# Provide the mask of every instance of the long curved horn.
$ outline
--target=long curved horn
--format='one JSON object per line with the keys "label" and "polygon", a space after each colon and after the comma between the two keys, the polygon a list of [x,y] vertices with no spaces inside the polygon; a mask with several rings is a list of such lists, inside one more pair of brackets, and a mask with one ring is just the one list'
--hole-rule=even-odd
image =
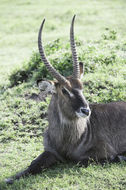
{"label": "long curved horn", "polygon": [[77,15],[74,15],[72,19],[70,31],[70,41],[72,54],[73,64],[73,78],[77,78],[76,79],[80,78],[80,72],[78,59],[76,51],[76,46],[74,38],[74,24],[75,16]]}
{"label": "long curved horn", "polygon": [[45,20],[45,18],[42,22],[42,23],[39,30],[38,39],[38,47],[40,54],[41,58],[48,70],[52,75],[54,77],[62,84],[67,83],[67,79],[57,72],[56,70],[50,63],[47,59],[45,54],[44,49],[42,44],[41,35],[43,28]]}

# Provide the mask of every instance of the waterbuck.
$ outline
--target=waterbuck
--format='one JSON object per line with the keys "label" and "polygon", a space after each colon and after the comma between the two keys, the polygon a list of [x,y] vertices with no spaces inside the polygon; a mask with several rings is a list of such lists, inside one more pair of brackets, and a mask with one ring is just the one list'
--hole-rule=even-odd
{"label": "waterbuck", "polygon": [[36,174],[42,172],[42,170],[51,166],[60,161],[68,160],[77,163],[84,164],[86,167],[90,159],[97,162],[106,161],[104,160],[113,161],[126,160],[126,159],[123,155],[126,151],[126,102],[115,102],[104,104],[89,104],[85,98],[82,92],[83,86],[80,79],[83,72],[83,64],[78,62],[78,60],[74,38],[74,25],[75,15],[72,20],[70,31],[70,41],[72,53],[73,65],[73,72],[72,76],[66,78],[57,72],[47,59],[44,50],[41,40],[41,35],[45,19],[43,21],[40,28],[38,38],[38,46],[41,58],[48,70],[56,80],[58,81],[54,83],[55,88],[55,92],[52,96],[50,104],[48,110],[48,120],[49,124],[44,136],[44,152],[34,160],[33,160],[28,168],[12,177],[7,179],[7,183],[13,183],[14,179],[18,179],[21,177],[26,176],[30,174]]}

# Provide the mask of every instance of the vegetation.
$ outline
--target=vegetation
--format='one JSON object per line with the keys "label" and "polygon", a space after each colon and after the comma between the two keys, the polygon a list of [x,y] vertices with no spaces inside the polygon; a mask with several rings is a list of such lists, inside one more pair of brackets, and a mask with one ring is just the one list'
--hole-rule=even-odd
{"label": "vegetation", "polygon": [[79,55],[79,60],[84,62],[85,66],[85,73],[83,79],[84,89],[84,93],[89,102],[95,102],[126,101],[126,27],[125,23],[126,7],[124,0],[115,0],[75,1],[68,0],[48,2],[39,0],[35,1],[1,0],[0,6],[1,28],[0,34],[1,38],[0,44],[1,48],[0,67],[1,65],[0,76],[0,102],[1,100],[0,112],[0,190],[39,190],[43,189],[54,190],[64,190],[99,189],[103,190],[110,189],[126,189],[126,163],[111,164],[107,164],[103,167],[99,165],[92,164],[87,168],[80,167],[71,163],[61,164],[46,171],[39,175],[26,178],[16,182],[12,185],[8,186],[4,183],[4,179],[14,174],[18,171],[28,166],[32,160],[38,156],[43,150],[43,132],[48,124],[47,119],[47,108],[51,97],[47,97],[45,101],[38,101],[32,97],[39,94],[39,90],[35,82],[43,78],[52,79],[40,59],[37,48],[37,35],[39,26],[43,17],[47,17],[47,22],[44,31],[45,50],[49,60],[59,72],[65,76],[70,75],[72,70],[72,61],[70,47],[68,38],[70,22],[73,14],[77,13],[77,20],[75,25],[77,48]]}

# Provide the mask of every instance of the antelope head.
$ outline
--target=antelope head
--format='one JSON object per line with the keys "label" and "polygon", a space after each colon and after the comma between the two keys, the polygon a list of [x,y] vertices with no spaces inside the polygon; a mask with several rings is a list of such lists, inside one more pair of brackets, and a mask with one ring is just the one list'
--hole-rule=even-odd
{"label": "antelope head", "polygon": [[72,54],[73,66],[73,72],[72,76],[66,78],[56,71],[55,69],[50,63],[47,59],[45,54],[42,42],[42,32],[45,20],[46,19],[43,20],[41,25],[40,28],[38,36],[38,46],[41,58],[48,70],[57,81],[56,83],[55,81],[55,86],[56,92],[55,96],[57,97],[57,101],[59,106],[60,111],[68,118],[73,119],[71,118],[76,118],[85,117],[89,116],[90,112],[89,106],[82,92],[83,87],[80,79],[82,74],[83,74],[83,63],[81,62],[79,63],[76,51],[76,47],[74,37],[74,26],[75,14],[74,16],[71,23],[70,32],[70,41]]}

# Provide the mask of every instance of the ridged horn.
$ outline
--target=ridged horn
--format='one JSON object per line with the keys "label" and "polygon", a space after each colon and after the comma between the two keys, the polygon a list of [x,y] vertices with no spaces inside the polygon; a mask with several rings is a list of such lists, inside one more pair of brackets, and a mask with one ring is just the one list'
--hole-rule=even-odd
{"label": "ridged horn", "polygon": [[76,46],[74,38],[74,24],[75,16],[77,15],[74,15],[72,19],[70,30],[70,41],[72,54],[73,64],[73,78],[77,78],[76,79],[80,78],[80,72],[78,59],[76,50]]}
{"label": "ridged horn", "polygon": [[41,35],[42,37],[42,32],[45,20],[44,18],[43,20],[39,30],[38,39],[38,48],[40,53],[41,59],[44,63],[48,70],[52,75],[52,76],[58,80],[61,84],[63,84],[67,83],[67,79],[61,75],[61,74],[56,71],[56,70],[50,63],[47,59],[45,54],[42,42]]}

